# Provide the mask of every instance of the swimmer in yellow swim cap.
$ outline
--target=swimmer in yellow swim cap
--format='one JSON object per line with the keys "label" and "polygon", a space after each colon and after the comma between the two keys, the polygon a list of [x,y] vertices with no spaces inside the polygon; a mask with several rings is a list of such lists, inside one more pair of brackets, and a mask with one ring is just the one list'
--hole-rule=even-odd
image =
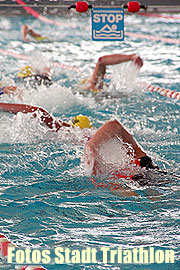
{"label": "swimmer in yellow swim cap", "polygon": [[77,115],[79,116],[75,116],[69,123],[73,126],[75,127],[76,126],[80,127],[82,129],[87,128],[91,128],[92,126],[92,124],[87,116],[81,115]]}
{"label": "swimmer in yellow swim cap", "polygon": [[33,75],[34,73],[35,75],[35,72],[31,66],[28,65],[21,68],[21,69],[18,73],[18,77],[21,78],[25,78]]}
{"label": "swimmer in yellow swim cap", "polygon": [[79,115],[75,117],[68,123],[65,122],[52,116],[49,112],[44,109],[40,107],[30,105],[22,104],[2,103],[0,103],[0,111],[9,112],[15,114],[19,112],[26,113],[24,114],[31,113],[32,113],[32,116],[40,119],[41,123],[43,123],[52,130],[57,132],[62,127],[79,127],[82,129],[87,128],[91,128],[92,124],[87,116]]}
{"label": "swimmer in yellow swim cap", "polygon": [[18,74],[17,73],[18,78],[24,79],[32,86],[43,85],[48,86],[52,85],[52,73],[50,68],[48,67],[44,67],[41,72],[38,72],[30,66],[28,65],[23,67],[22,67]]}
{"label": "swimmer in yellow swim cap", "polygon": [[[114,179],[112,181],[112,185],[115,179],[115,185],[118,176],[119,178],[119,182],[123,174],[122,168],[118,168],[110,165],[112,164],[107,162],[108,168],[106,165],[105,159],[103,158],[103,154],[102,147],[108,143],[109,145],[113,140],[119,141],[124,143],[128,150],[131,150],[127,154],[130,158],[133,154],[133,166],[137,166],[140,171],[142,168],[142,172],[145,170],[150,171],[155,169],[156,171],[161,173],[158,167],[154,164],[152,160],[145,152],[142,148],[136,141],[133,137],[123,126],[119,121],[115,120],[111,120],[102,125],[91,138],[88,137],[88,141],[84,149],[85,153],[85,164],[91,168],[93,176],[99,176],[105,174],[107,175],[108,171],[114,172]],[[0,111],[16,114],[19,112],[29,114],[33,117],[38,119],[42,123],[43,123],[49,128],[53,131],[58,132],[61,128],[65,127],[69,128],[68,131],[71,132],[72,130],[70,127],[75,125],[85,119],[82,123],[80,128],[86,128],[93,127],[89,120],[86,116],[79,115],[73,118],[72,123],[74,119],[74,124],[70,124],[62,121],[55,118],[47,111],[43,108],[29,105],[21,104],[0,103]],[[135,191],[118,186],[118,189],[113,190],[113,186],[110,185],[110,190],[115,191],[117,195],[124,196],[139,196]],[[146,185],[147,183],[143,177],[143,175],[138,173],[139,174],[130,175],[130,179],[136,181],[142,185]],[[119,149],[117,143],[117,151],[122,151],[121,146]],[[129,144],[130,148],[127,148]],[[117,153],[112,153],[115,155]]]}
{"label": "swimmer in yellow swim cap", "polygon": [[22,32],[22,37],[25,42],[30,42],[30,39],[27,38],[27,35],[29,35],[35,39],[35,40],[39,42],[43,41],[48,40],[48,38],[44,36],[42,36],[34,31],[35,30],[30,29],[27,25],[23,25],[21,30]]}

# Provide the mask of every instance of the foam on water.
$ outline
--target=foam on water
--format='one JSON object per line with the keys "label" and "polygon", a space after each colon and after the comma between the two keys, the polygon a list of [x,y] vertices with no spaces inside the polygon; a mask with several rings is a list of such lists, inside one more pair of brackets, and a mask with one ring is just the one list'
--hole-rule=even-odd
{"label": "foam on water", "polygon": [[139,68],[132,63],[130,62],[126,62],[128,63],[123,63],[112,67],[112,71],[110,84],[108,88],[108,90],[109,92],[114,91],[126,93],[127,95],[131,95],[134,93],[139,94],[137,93],[142,93],[142,89],[136,86],[138,86],[138,78]]}
{"label": "foam on water", "polygon": [[[133,160],[133,151],[130,147],[129,145],[124,145],[121,139],[122,138],[116,138],[114,139],[109,141],[101,146],[99,153],[99,154],[102,159],[102,161],[105,165],[105,172],[107,172],[109,167],[109,171],[116,170],[121,170],[126,169],[131,167],[131,163],[130,165],[131,160]],[[128,153],[130,154],[128,157]]]}
{"label": "foam on water", "polygon": [[[65,109],[70,108],[78,102],[77,98],[73,95],[71,90],[56,83],[54,83],[54,84],[48,87],[42,86],[38,87],[38,90],[34,89],[31,88],[29,91],[25,91],[23,98],[23,102],[29,104],[45,107],[47,110],[60,112],[64,112]],[[48,101],[51,100],[51,102]]]}
{"label": "foam on water", "polygon": [[11,25],[10,21],[6,18],[1,18],[0,23],[0,29],[4,31],[6,31],[10,30],[11,26]]}

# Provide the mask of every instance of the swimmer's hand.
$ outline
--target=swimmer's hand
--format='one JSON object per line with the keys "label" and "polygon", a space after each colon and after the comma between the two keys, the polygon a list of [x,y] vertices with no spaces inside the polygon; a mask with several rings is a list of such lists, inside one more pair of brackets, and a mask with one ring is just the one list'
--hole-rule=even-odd
{"label": "swimmer's hand", "polygon": [[30,39],[26,38],[28,37],[23,37],[24,42],[30,42]]}
{"label": "swimmer's hand", "polygon": [[132,60],[134,64],[138,66],[140,69],[143,65],[143,61],[140,57],[140,56],[133,54],[132,56]]}

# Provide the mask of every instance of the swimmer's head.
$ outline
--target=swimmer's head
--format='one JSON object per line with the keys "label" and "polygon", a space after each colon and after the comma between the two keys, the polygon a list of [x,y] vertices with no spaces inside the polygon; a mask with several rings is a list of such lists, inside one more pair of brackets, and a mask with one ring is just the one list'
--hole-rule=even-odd
{"label": "swimmer's head", "polygon": [[70,122],[71,125],[74,126],[78,126],[82,129],[87,128],[91,128],[92,126],[92,124],[87,116],[79,115],[77,116],[75,116]]}
{"label": "swimmer's head", "polygon": [[19,73],[18,72],[18,77],[21,78],[25,78],[33,75],[33,71],[34,72],[32,67],[30,66],[26,66],[22,68],[21,69]]}

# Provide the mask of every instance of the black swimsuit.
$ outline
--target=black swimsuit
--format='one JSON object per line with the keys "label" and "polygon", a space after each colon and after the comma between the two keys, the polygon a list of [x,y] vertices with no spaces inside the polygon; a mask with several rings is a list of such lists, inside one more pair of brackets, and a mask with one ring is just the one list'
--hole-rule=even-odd
{"label": "black swimsuit", "polygon": [[[142,168],[146,168],[148,172],[148,169],[159,170],[159,167],[154,164],[153,163],[152,159],[148,156],[144,156],[139,159],[141,169]],[[147,179],[147,176],[140,173],[141,174],[137,174],[132,177],[133,180],[137,181],[139,185],[144,186],[148,184],[149,183],[149,179]]]}

